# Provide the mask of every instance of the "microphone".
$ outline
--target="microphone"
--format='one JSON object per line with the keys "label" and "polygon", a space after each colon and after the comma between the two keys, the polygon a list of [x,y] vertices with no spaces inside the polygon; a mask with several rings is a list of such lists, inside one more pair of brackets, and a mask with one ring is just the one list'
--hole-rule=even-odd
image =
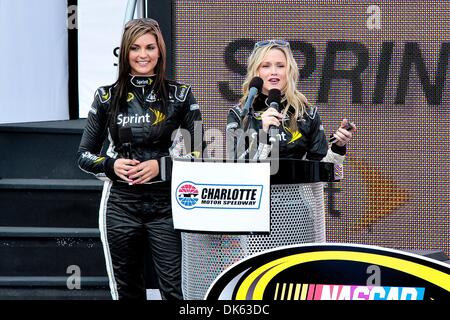
{"label": "microphone", "polygon": [[[280,111],[279,109],[281,101],[281,91],[278,89],[270,89],[268,93],[267,104],[268,102],[269,106],[275,109],[279,112]],[[275,125],[270,125],[268,130],[269,134],[273,131],[274,131],[278,129]],[[269,139],[270,142],[272,143],[276,141],[276,137],[271,135]]]}
{"label": "microphone", "polygon": [[248,96],[241,113],[241,119],[243,119],[249,112],[251,106],[256,96],[261,90],[263,85],[263,79],[257,76],[253,78],[250,82],[249,87],[249,91]]}
{"label": "microphone", "polygon": [[132,159],[131,145],[132,137],[132,129],[129,127],[121,127],[119,130],[119,139],[122,145],[123,155],[124,157],[128,159]]}

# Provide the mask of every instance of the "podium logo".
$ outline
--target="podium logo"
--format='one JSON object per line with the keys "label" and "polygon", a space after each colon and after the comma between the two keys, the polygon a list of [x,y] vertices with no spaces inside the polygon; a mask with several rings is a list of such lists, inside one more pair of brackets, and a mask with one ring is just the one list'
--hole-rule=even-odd
{"label": "podium logo", "polygon": [[198,184],[188,181],[181,183],[176,190],[176,198],[179,205],[186,209],[202,208],[213,209],[251,209],[255,210],[260,208],[262,197],[263,186],[259,185],[209,184]]}
{"label": "podium logo", "polygon": [[177,190],[177,198],[179,203],[184,207],[194,207],[195,205],[198,201],[198,192],[197,188],[193,185],[189,183],[185,183],[180,186]]}

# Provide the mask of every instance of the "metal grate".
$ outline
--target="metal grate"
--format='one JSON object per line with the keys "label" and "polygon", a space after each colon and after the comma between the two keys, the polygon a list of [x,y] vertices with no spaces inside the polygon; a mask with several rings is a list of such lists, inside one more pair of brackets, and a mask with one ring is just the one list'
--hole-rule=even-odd
{"label": "metal grate", "polygon": [[182,233],[183,250],[182,255],[182,286],[185,300],[199,300],[203,299],[209,287],[218,276],[228,267],[246,257],[270,249],[287,245],[316,242],[325,242],[324,192],[322,182],[317,183],[277,185],[271,185],[271,235],[237,235],[215,234]]}

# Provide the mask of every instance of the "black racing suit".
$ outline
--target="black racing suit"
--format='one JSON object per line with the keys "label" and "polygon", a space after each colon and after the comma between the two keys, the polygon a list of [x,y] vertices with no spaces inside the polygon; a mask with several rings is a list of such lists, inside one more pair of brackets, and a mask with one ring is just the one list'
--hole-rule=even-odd
{"label": "black racing suit", "polygon": [[[159,288],[163,299],[182,299],[181,282],[181,243],[179,231],[174,230],[171,212],[170,189],[170,181],[161,181],[159,176],[154,178],[151,184],[129,185],[118,178],[114,171],[114,163],[117,158],[123,158],[123,148],[118,138],[114,138],[108,127],[108,115],[112,95],[117,87],[108,86],[97,89],[78,151],[78,164],[81,169],[105,180],[99,214],[99,225],[111,290],[113,299],[146,299],[144,262],[146,250],[150,250],[159,284]],[[160,99],[156,97],[153,88],[154,79],[148,77],[130,76],[128,86],[127,110],[119,112],[116,119],[118,128],[125,126],[131,127],[132,136],[131,145],[132,158],[142,161],[153,159],[160,161],[161,157],[169,156],[172,145],[172,133],[179,128],[186,129],[190,134],[191,144],[184,147],[198,158],[202,149],[202,133],[201,114],[197,102],[188,85],[181,84],[171,81],[165,82],[169,98],[166,104],[166,113],[162,112]],[[105,156],[100,153],[106,138],[109,138],[109,147]]]}
{"label": "black racing suit", "polygon": [[[340,147],[332,143],[330,153],[328,142],[326,138],[321,120],[316,107],[308,107],[305,113],[297,121],[298,130],[293,132],[289,128],[289,119],[283,119],[282,123],[277,129],[278,133],[276,138],[279,143],[279,149],[276,158],[289,158],[336,162],[343,161],[342,157],[346,152],[346,147]],[[248,122],[241,120],[241,110],[240,106],[236,106],[229,110],[227,121],[227,154],[229,158],[234,159],[244,158],[259,159],[267,157],[270,152],[269,136],[262,134],[262,127],[261,114],[268,109],[267,96],[261,93],[255,99],[252,112],[248,113]],[[267,153],[262,149],[269,147]],[[288,110],[288,116],[291,114]],[[284,108],[283,105],[280,110]]]}

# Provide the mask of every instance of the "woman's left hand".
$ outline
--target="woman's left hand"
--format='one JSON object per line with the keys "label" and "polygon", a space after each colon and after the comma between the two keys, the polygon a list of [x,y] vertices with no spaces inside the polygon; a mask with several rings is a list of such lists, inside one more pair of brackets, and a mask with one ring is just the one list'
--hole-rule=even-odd
{"label": "woman's left hand", "polygon": [[351,140],[352,136],[357,130],[357,128],[355,124],[348,121],[348,119],[343,119],[341,123],[341,125],[338,129],[333,135],[333,136],[336,140],[337,141],[335,143],[339,146],[344,146]]}
{"label": "woman's left hand", "polygon": [[159,174],[159,165],[157,160],[150,160],[144,161],[139,164],[135,166],[130,170],[128,172],[128,178],[132,180],[132,184],[142,184],[148,182]]}

